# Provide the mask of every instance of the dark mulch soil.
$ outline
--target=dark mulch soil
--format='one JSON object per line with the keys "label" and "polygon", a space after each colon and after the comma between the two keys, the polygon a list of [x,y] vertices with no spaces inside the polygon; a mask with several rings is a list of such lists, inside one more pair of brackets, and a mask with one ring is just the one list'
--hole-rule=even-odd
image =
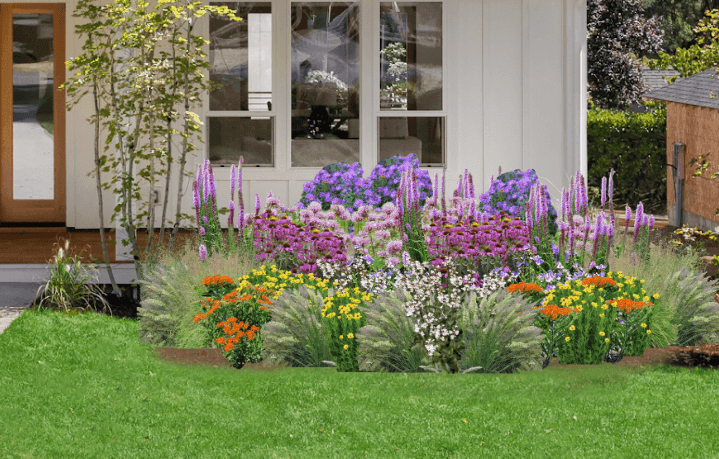
{"label": "dark mulch soil", "polygon": [[[706,366],[715,368],[719,362],[719,344],[710,345],[709,353],[698,353],[698,347],[692,346],[685,347],[675,346],[670,346],[666,348],[647,348],[642,356],[626,356],[615,364],[621,367],[637,368],[642,366],[672,365],[685,367]],[[230,363],[219,349],[182,349],[166,347],[157,347],[156,351],[160,359],[175,363],[190,365],[203,365],[219,367],[231,367]],[[244,364],[243,369],[264,370],[275,370],[286,366],[271,365],[261,362]],[[549,367],[557,368],[576,369],[587,365],[577,365],[559,364],[557,358],[551,358]],[[701,356],[713,355],[713,361]],[[609,363],[602,363],[602,365],[612,365]]]}
{"label": "dark mulch soil", "polygon": [[[168,347],[157,347],[156,351],[160,359],[170,362],[191,365],[203,365],[219,367],[231,367],[231,363],[223,354],[220,349],[213,348],[211,349],[183,349]],[[241,369],[266,370],[273,370],[281,368],[287,365],[270,365],[263,362],[257,363],[246,363]]]}

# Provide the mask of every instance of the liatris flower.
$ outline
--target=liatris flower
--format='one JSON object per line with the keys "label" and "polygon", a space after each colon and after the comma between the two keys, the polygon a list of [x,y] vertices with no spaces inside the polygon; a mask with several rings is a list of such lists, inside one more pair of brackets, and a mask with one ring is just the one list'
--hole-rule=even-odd
{"label": "liatris flower", "polygon": [[199,180],[193,183],[193,202],[196,212],[196,222],[199,229],[200,225],[200,210],[201,204],[200,206],[199,189]]}
{"label": "liatris flower", "polygon": [[605,207],[606,197],[606,191],[607,181],[606,177],[602,177],[601,188],[601,207]]}
{"label": "liatris flower", "polygon": [[476,214],[476,202],[473,200],[472,200],[470,208],[470,214],[472,217],[472,218],[476,219],[477,215]]}
{"label": "liatris flower", "polygon": [[472,175],[470,173],[469,178],[469,188],[470,196],[469,196],[471,199],[475,199],[475,190],[474,188]]}
{"label": "liatris flower", "polygon": [[601,212],[597,217],[595,226],[594,235],[594,241],[592,253],[592,259],[595,259],[597,250],[599,243],[602,238],[602,236],[604,229],[604,212]]}
{"label": "liatris flower", "polygon": [[635,232],[634,237],[634,243],[636,244],[638,238],[639,232],[640,227],[643,221],[643,204],[644,203],[640,202],[637,207],[637,211],[635,217],[635,223],[634,228]]}
{"label": "liatris flower", "polygon": [[204,262],[206,260],[207,256],[207,250],[204,244],[201,244],[199,247],[199,255],[201,259]]}
{"label": "liatris flower", "polygon": [[608,185],[608,200],[611,204],[613,201],[613,176],[615,172],[612,168],[610,171]]}
{"label": "liatris flower", "polygon": [[261,201],[258,194],[256,194],[255,204],[256,216],[260,214],[259,213],[261,205]]}
{"label": "liatris flower", "polygon": [[228,230],[230,230],[234,228],[233,219],[234,215],[235,205],[233,200],[230,200],[228,205],[229,209],[228,222]]}
{"label": "liatris flower", "polygon": [[563,187],[561,193],[561,205],[562,219],[565,220],[569,217],[567,217],[568,211],[568,205],[566,191],[566,187]]}
{"label": "liatris flower", "polygon": [[655,223],[655,219],[653,215],[650,215],[648,221],[648,223],[650,230],[652,229]]}
{"label": "liatris flower", "polygon": [[629,205],[626,205],[625,220],[625,237],[628,230],[629,221],[630,221],[632,213]]}
{"label": "liatris flower", "polygon": [[234,200],[235,182],[235,166],[233,165],[231,166],[230,175],[230,184],[231,200],[235,201]]}
{"label": "liatris flower", "polygon": [[200,236],[204,236],[205,235],[205,231],[204,227],[199,227],[199,232]]}
{"label": "liatris flower", "polygon": [[441,205],[443,218],[447,216],[446,206],[445,191],[445,176],[446,168],[443,168],[442,187],[442,203]]}

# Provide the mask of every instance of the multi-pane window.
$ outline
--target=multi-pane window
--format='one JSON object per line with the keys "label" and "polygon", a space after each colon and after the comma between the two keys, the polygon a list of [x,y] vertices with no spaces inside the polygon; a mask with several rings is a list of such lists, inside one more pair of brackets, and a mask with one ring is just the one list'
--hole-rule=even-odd
{"label": "multi-pane window", "polygon": [[443,111],[442,2],[380,2],[380,92],[380,112],[403,112],[402,116],[378,116],[378,147],[380,160],[399,154],[406,156],[414,152],[422,165],[440,165],[444,162],[445,116],[427,116],[419,112]]}
{"label": "multi-pane window", "polygon": [[291,167],[320,167],[339,162],[355,163],[360,161],[359,136],[360,93],[359,89],[360,65],[359,51],[360,43],[359,2],[336,2],[292,2],[291,25],[291,89]]}
{"label": "multi-pane window", "polygon": [[236,164],[242,156],[246,165],[274,166],[274,147],[275,149],[272,82],[272,21],[271,2],[240,2],[226,3],[212,2],[211,5],[231,7],[242,21],[232,21],[224,17],[213,15],[210,19],[209,37],[210,41],[209,59],[210,67],[210,81],[221,86],[210,92],[208,119],[208,144],[210,160],[215,164]]}

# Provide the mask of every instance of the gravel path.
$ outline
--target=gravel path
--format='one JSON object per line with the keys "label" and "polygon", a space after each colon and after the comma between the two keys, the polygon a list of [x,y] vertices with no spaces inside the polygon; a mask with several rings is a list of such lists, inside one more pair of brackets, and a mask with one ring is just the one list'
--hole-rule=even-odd
{"label": "gravel path", "polygon": [[0,309],[0,334],[9,326],[11,322],[21,314],[25,307],[4,307]]}

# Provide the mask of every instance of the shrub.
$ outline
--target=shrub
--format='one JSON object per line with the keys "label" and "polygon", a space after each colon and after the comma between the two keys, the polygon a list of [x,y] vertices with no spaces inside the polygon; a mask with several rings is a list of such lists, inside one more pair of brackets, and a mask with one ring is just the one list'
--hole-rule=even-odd
{"label": "shrub", "polygon": [[646,113],[634,113],[611,110],[593,109],[588,111],[587,128],[587,146],[588,168],[587,185],[589,189],[601,187],[601,179],[613,169],[617,172],[614,177],[615,183],[632,185],[614,188],[614,203],[621,208],[627,205],[634,207],[641,201],[647,213],[658,214],[666,214],[667,197],[666,148],[666,103],[652,103],[653,109]]}
{"label": "shrub", "polygon": [[394,291],[384,292],[377,296],[366,312],[367,324],[358,331],[357,338],[359,345],[359,370],[364,371],[410,372],[420,372],[420,366],[429,364],[429,357],[424,346],[419,344],[412,345],[414,333],[414,321],[405,313],[404,304],[409,300],[409,295],[398,289]]}
{"label": "shrub", "polygon": [[[328,335],[320,314],[324,303],[322,294],[301,284],[297,289],[288,291],[273,304],[268,306],[273,319],[262,329],[265,334],[265,345],[262,355],[265,362],[272,363],[286,363],[294,367],[315,367],[328,366],[322,362],[332,361],[332,355],[330,351]],[[332,294],[334,289],[329,289],[327,293]]]}
{"label": "shrub", "polygon": [[[685,267],[673,274],[667,281],[670,292],[664,303],[674,305],[673,323],[675,324],[677,332],[675,344],[679,346],[689,346],[698,345],[699,341],[710,343],[719,342],[719,303],[715,302],[716,282],[706,277],[704,273],[699,273]],[[650,339],[650,347],[654,347]]]}
{"label": "shrub", "polygon": [[[493,215],[503,211],[511,217],[520,217],[523,221],[525,217],[525,205],[529,200],[531,187],[540,181],[533,168],[523,172],[516,168],[516,170],[499,175],[490,185],[488,192],[480,195],[478,211],[483,211]],[[544,187],[548,213],[548,229],[550,234],[553,238],[557,232],[557,213],[551,202],[551,198],[546,185]]]}
{"label": "shrub", "polygon": [[349,164],[342,162],[326,166],[319,172],[311,182],[306,182],[303,187],[303,193],[297,207],[306,208],[311,202],[316,201],[320,203],[323,211],[329,211],[331,204],[343,205],[348,211],[352,212],[360,206],[355,206],[358,196],[358,189],[369,187],[369,181],[363,178],[363,170],[360,163]]}
{"label": "shrub", "polygon": [[533,308],[534,302],[520,294],[507,293],[498,289],[477,303],[477,297],[473,291],[468,296],[468,300],[463,303],[462,317],[460,322],[466,347],[459,364],[465,369],[481,366],[481,373],[512,373],[518,370],[535,370],[541,368],[542,356],[541,344],[544,338],[541,330],[534,325],[534,320],[537,310]]}

